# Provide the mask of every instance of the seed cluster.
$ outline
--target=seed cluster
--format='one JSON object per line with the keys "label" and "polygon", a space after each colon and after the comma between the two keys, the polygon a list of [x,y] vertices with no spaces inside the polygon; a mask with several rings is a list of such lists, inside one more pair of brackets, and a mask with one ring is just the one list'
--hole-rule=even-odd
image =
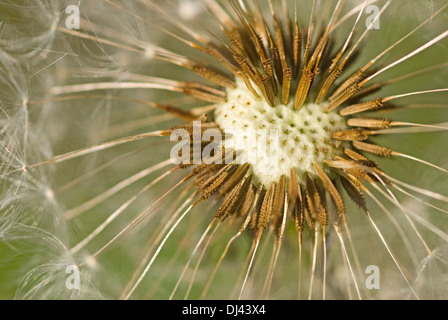
{"label": "seed cluster", "polygon": [[[228,38],[228,43],[225,47],[208,43],[204,46],[191,45],[219,60],[226,73],[202,64],[190,68],[221,87],[221,89],[189,84],[187,94],[215,103],[214,114],[203,121],[203,127],[217,126],[224,134],[230,133],[233,139],[229,147],[227,138],[215,158],[227,158],[230,153],[235,161],[230,164],[208,164],[210,159],[202,159],[204,163],[196,167],[190,177],[195,176],[197,189],[202,195],[197,201],[206,200],[214,194],[225,199],[216,216],[222,219],[233,214],[247,217],[243,229],[250,227],[255,231],[255,239],[259,239],[264,229],[272,226],[280,242],[283,235],[287,210],[294,218],[299,235],[305,228],[323,230],[331,223],[339,227],[345,220],[345,207],[340,192],[340,185],[364,209],[363,182],[372,180],[372,171],[381,174],[374,163],[351,149],[347,141],[357,143],[367,140],[374,131],[355,120],[356,127],[350,130],[350,116],[360,112],[376,110],[385,107],[381,99],[370,102],[360,102],[365,95],[382,87],[363,89],[370,65],[356,72],[341,83],[336,84],[355,48],[344,57],[347,46],[342,46],[334,57],[328,49],[333,29],[330,22],[318,37],[314,37],[318,29],[312,24],[305,32],[300,28],[297,16],[293,22],[285,11],[281,20],[271,7],[272,27],[267,21],[259,9],[242,7],[235,2],[233,8],[235,16],[225,13],[211,1],[210,9],[216,16]],[[335,20],[341,10],[338,3],[333,14]],[[348,105],[339,113],[336,108],[348,101]],[[271,131],[278,132],[277,136],[270,136]],[[213,94],[218,89],[219,94]]]}
{"label": "seed cluster", "polygon": [[264,99],[257,100],[246,87],[242,81],[238,81],[236,89],[227,89],[227,101],[219,104],[215,111],[215,117],[214,121],[225,133],[231,133],[231,138],[225,140],[225,145],[241,152],[239,163],[251,163],[251,171],[255,183],[261,183],[267,187],[272,181],[279,182],[281,176],[290,174],[292,167],[296,170],[301,183],[305,182],[305,173],[308,172],[316,178],[317,174],[313,166],[314,161],[324,167],[324,161],[343,154],[342,143],[331,138],[334,133],[347,127],[344,118],[334,112],[325,113],[326,104],[309,103],[297,110],[290,104],[286,105],[280,104],[272,108]]}
{"label": "seed cluster", "polygon": [[[300,237],[304,229],[321,230],[325,239],[327,226],[331,225],[340,231],[346,215],[341,193],[344,188],[349,197],[370,216],[363,195],[370,192],[365,186],[379,180],[385,184],[389,183],[387,176],[374,163],[356,150],[386,157],[400,154],[369,141],[371,136],[388,132],[381,130],[404,124],[384,119],[358,117],[365,112],[372,112],[395,107],[387,102],[398,97],[377,98],[367,101],[363,100],[395,80],[365,86],[387,67],[373,75],[370,70],[373,64],[396,45],[389,48],[352,74],[346,75],[345,68],[351,64],[353,55],[358,52],[360,40],[350,47],[350,41],[356,31],[354,27],[345,42],[334,53],[333,31],[341,10],[341,1],[338,1],[329,24],[315,25],[312,21],[306,30],[300,27],[296,11],[293,21],[286,9],[280,16],[270,1],[270,15],[268,20],[259,7],[250,5],[246,7],[235,1],[228,12],[214,2],[209,2],[209,9],[228,38],[225,45],[210,41],[189,45],[217,59],[224,71],[198,62],[184,65],[220,87],[214,88],[199,84],[183,84],[184,92],[200,99],[214,103],[214,114],[202,118],[203,127],[215,126],[225,134],[230,133],[233,139],[230,145],[223,143],[214,158],[228,159],[229,154],[235,162],[223,164],[208,164],[210,159],[197,166],[189,177],[195,176],[199,201],[208,199],[215,194],[225,199],[218,211],[217,218],[224,219],[231,215],[246,217],[242,229],[251,228],[254,232],[254,243],[258,243],[264,229],[272,227],[277,237],[277,241],[281,242],[287,217],[292,214]],[[433,41],[407,56],[415,54],[437,41]],[[269,137],[270,129],[279,132],[275,138]],[[263,129],[267,138],[263,136],[260,150],[260,133]],[[368,33],[366,29],[361,39]]]}

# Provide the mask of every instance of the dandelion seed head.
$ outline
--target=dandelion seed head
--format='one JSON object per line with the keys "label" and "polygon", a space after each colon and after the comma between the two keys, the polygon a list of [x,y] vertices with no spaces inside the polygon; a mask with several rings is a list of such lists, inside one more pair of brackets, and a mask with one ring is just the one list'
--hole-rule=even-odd
{"label": "dandelion seed head", "polygon": [[[446,63],[446,10],[433,18],[445,1],[431,1],[431,8],[409,1],[257,1],[253,0],[91,1],[82,4],[80,29],[69,30],[64,26],[66,2],[44,0],[33,6],[0,4],[0,10],[8,7],[0,32],[0,177],[0,237],[7,245],[25,240],[31,248],[16,247],[29,257],[16,284],[16,298],[168,298],[349,298],[418,298],[446,296],[446,283],[439,281],[447,273],[446,264],[446,180],[445,141],[428,132],[427,140],[404,134],[411,122],[437,122],[447,114],[440,104],[437,114],[431,109],[407,108],[411,102],[443,102],[446,94],[416,95],[383,103],[383,98],[427,89],[446,88],[446,70],[436,64]],[[240,155],[234,162],[223,164],[198,163],[174,166],[168,159],[172,145],[166,135],[176,128],[185,128],[193,141],[195,120],[201,120],[201,130],[212,128],[231,136],[216,151]],[[365,267],[373,264],[379,266],[382,281],[380,292],[364,289]],[[366,5],[382,8],[380,29],[367,30]],[[81,290],[66,290],[67,269],[81,273]],[[266,144],[259,149],[257,134],[268,133]],[[410,53],[412,58],[391,66]],[[20,20],[8,19],[9,11]],[[411,17],[401,11],[408,6]],[[378,77],[371,75],[385,67]]]}
{"label": "dandelion seed head", "polygon": [[295,110],[291,102],[287,105],[280,104],[272,107],[263,99],[257,100],[242,81],[237,81],[236,87],[227,90],[227,102],[219,103],[215,111],[215,123],[226,133],[230,133],[233,148],[241,152],[241,163],[250,162],[255,181],[266,186],[273,182],[278,182],[281,176],[289,176],[291,169],[295,169],[300,183],[305,183],[305,173],[309,173],[316,177],[317,175],[313,163],[324,166],[324,161],[343,154],[343,147],[341,143],[332,139],[333,132],[346,129],[345,118],[334,112],[328,113],[324,111],[328,103],[317,104],[313,103],[306,104],[299,110]]}

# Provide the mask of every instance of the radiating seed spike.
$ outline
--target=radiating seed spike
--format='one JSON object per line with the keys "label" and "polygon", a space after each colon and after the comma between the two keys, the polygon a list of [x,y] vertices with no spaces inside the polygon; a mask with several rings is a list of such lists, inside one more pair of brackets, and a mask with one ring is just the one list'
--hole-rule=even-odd
{"label": "radiating seed spike", "polygon": [[258,202],[254,204],[254,209],[253,207],[254,212],[252,215],[250,224],[250,228],[255,231],[257,230],[258,222],[260,218],[260,211],[267,193],[268,192],[264,191],[264,187],[261,183],[257,191],[257,193],[259,196],[257,201]]}
{"label": "radiating seed spike", "polygon": [[314,70],[311,70],[307,68],[302,69],[302,74],[297,87],[294,104],[295,109],[299,110],[302,107],[306,100],[313,81],[315,76],[315,74]]}
{"label": "radiating seed spike", "polygon": [[246,24],[246,25],[249,30],[250,38],[252,41],[255,47],[256,51],[260,59],[260,61],[265,60],[267,60],[267,55],[265,51],[265,47],[264,47],[262,39],[259,35],[253,28],[250,24]]}
{"label": "radiating seed spike", "polygon": [[289,67],[283,70],[282,96],[282,104],[284,104],[284,105],[288,104],[289,99],[291,82],[292,78],[292,72],[290,68]]}
{"label": "radiating seed spike", "polygon": [[345,51],[343,50],[345,49],[341,49],[336,56],[332,59],[332,63],[329,68],[329,73],[333,72],[336,69],[338,69],[341,74],[343,70],[343,65],[341,66],[342,65],[337,66],[338,63],[342,57]]}
{"label": "radiating seed spike", "polygon": [[271,59],[267,59],[267,60],[262,61],[262,65],[265,72],[265,73],[269,78],[274,79],[274,72],[273,68],[274,68],[272,64]]}
{"label": "radiating seed spike", "polygon": [[346,212],[345,206],[344,202],[337,189],[326,173],[324,171],[317,163],[314,163],[314,166],[323,184],[325,189],[329,192],[332,199],[337,209],[339,218],[345,216]]}
{"label": "radiating seed spike", "polygon": [[239,75],[240,78],[242,78],[246,86],[249,90],[254,96],[257,101],[261,101],[261,98],[257,92],[254,88],[248,76],[242,72],[240,72]]}
{"label": "radiating seed spike", "polygon": [[378,166],[371,160],[365,157],[351,149],[347,148],[345,149],[344,150],[345,154],[347,155],[353,160],[359,163],[364,166],[367,166],[373,168]]}
{"label": "radiating seed spike", "polygon": [[349,99],[347,101],[348,104],[351,104],[351,102],[357,103],[359,101],[363,98],[369,96],[378,91],[382,89],[386,84],[387,83],[376,83],[364,88],[362,88],[357,92]]}
{"label": "radiating seed spike", "polygon": [[237,185],[245,176],[250,168],[250,165],[246,163],[238,167],[234,174],[230,177],[229,178],[227,182],[223,184],[222,188],[220,190],[220,195],[218,196],[222,196],[224,195]]}
{"label": "radiating seed spike", "polygon": [[318,103],[322,102],[328,92],[333,84],[339,77],[342,73],[342,71],[340,68],[336,68],[330,72],[321,89],[316,100],[317,104]]}
{"label": "radiating seed spike", "polygon": [[247,198],[248,193],[252,190],[252,194],[253,194],[252,185],[252,176],[249,176],[245,181],[241,189],[240,194],[236,201],[235,201],[234,205],[232,209],[233,212],[231,213],[238,211],[242,206],[246,200]]}
{"label": "radiating seed spike", "polygon": [[291,168],[290,178],[289,182],[288,191],[288,196],[290,205],[293,209],[293,216],[295,223],[295,227],[298,232],[302,232],[304,229],[304,209],[302,193],[301,187],[298,183],[296,172],[294,168]]}
{"label": "radiating seed spike", "polygon": [[295,224],[296,230],[300,233],[304,230],[305,218],[305,205],[303,199],[302,190],[300,185],[298,185],[298,189],[297,208],[297,212],[295,218]]}
{"label": "radiating seed spike", "polygon": [[280,57],[281,65],[283,70],[286,66],[286,56],[284,38],[284,33],[283,29],[281,25],[275,16],[274,17],[274,25],[275,33],[276,43]]}
{"label": "radiating seed spike", "polygon": [[220,49],[215,48],[212,46],[208,47],[202,48],[199,50],[211,56],[221,63],[222,67],[223,66],[230,72],[234,75],[237,76],[238,72],[238,69],[233,65],[223,53],[218,50]]}
{"label": "radiating seed spike", "polygon": [[325,230],[328,225],[328,214],[326,209],[325,206],[321,205],[318,217],[320,225],[323,231],[324,236],[326,234]]}
{"label": "radiating seed spike", "polygon": [[319,67],[322,56],[328,42],[328,37],[325,35],[320,38],[320,39],[316,48],[309,62],[308,63],[308,68],[315,68],[315,69]]}
{"label": "radiating seed spike", "polygon": [[278,48],[273,44],[274,45],[270,48],[270,52],[272,57],[275,73],[280,82],[282,82],[282,76],[283,78],[282,71],[282,67],[281,60]]}
{"label": "radiating seed spike", "polygon": [[265,195],[261,208],[260,207],[259,218],[257,227],[260,231],[260,229],[267,229],[267,228],[272,216],[272,209],[275,191],[276,186],[274,182],[272,182],[268,190]]}
{"label": "radiating seed spike", "polygon": [[236,53],[233,53],[233,57],[242,70],[244,74],[252,80],[252,81],[257,82],[260,76],[257,70],[252,68],[244,57]]}
{"label": "radiating seed spike", "polygon": [[293,202],[294,203],[296,198],[298,197],[298,190],[299,186],[298,182],[295,168],[291,168],[290,173],[290,177],[288,187],[288,196],[292,203]]}
{"label": "radiating seed spike", "polygon": [[295,30],[293,42],[293,76],[295,79],[298,75],[301,67],[301,61],[302,43],[302,39],[300,29],[298,23],[299,22],[295,22]]}
{"label": "radiating seed spike", "polygon": [[307,185],[306,192],[306,201],[308,209],[310,216],[313,220],[317,220],[318,218],[319,210],[316,206],[314,202],[315,198],[315,194],[317,190],[311,177],[307,173],[306,180],[306,187]]}
{"label": "radiating seed spike", "polygon": [[360,180],[365,181],[371,182],[373,181],[365,170],[361,168],[355,168],[351,169],[347,169],[345,170],[346,172]]}
{"label": "radiating seed spike", "polygon": [[232,46],[232,49],[236,51],[240,56],[248,56],[248,54],[246,51],[246,49],[242,39],[240,35],[236,30],[234,31],[225,31],[227,30],[223,31],[226,33]]}
{"label": "radiating seed spike", "polygon": [[224,102],[226,101],[225,94],[222,90],[222,95],[219,95],[207,92],[200,89],[194,86],[193,87],[191,83],[186,83],[184,87],[182,89],[184,94],[189,95],[200,100],[201,100],[213,103],[217,103]]}
{"label": "radiating seed spike", "polygon": [[362,166],[362,164],[339,157],[335,157],[335,160],[326,160],[325,163],[331,167],[337,169],[341,169],[345,172],[350,174],[361,180],[367,181],[371,182],[372,180],[369,175],[367,171]]}
{"label": "radiating seed spike", "polygon": [[241,181],[238,185],[233,188],[233,189],[227,196],[219,207],[215,216],[216,218],[224,220],[235,202],[240,193],[242,187],[245,181]]}
{"label": "radiating seed spike", "polygon": [[310,43],[306,43],[305,45],[304,56],[303,54],[302,64],[305,66],[308,62],[309,55],[310,51],[310,47],[311,47]]}
{"label": "radiating seed spike", "polygon": [[313,192],[310,196],[312,197],[312,205],[314,206],[315,216],[316,214],[315,220],[319,221],[321,227],[324,228],[327,226],[328,222],[328,216],[325,208],[323,205],[321,198],[319,189],[312,179],[310,178],[313,186],[312,191]]}
{"label": "radiating seed spike", "polygon": [[211,165],[202,164],[197,166],[196,167],[192,173],[194,173],[196,169],[196,168],[201,169],[198,173],[194,175],[196,182],[195,182],[198,187],[198,189],[204,188],[207,186],[206,182],[210,180],[217,172],[222,170],[223,168],[224,170],[224,165],[213,164]]}
{"label": "radiating seed spike", "polygon": [[189,122],[193,121],[197,119],[197,116],[188,111],[186,111],[172,105],[166,104],[162,104],[154,102],[145,102],[149,105],[150,105],[155,108],[160,109],[172,114],[181,119]]}
{"label": "radiating seed spike", "polygon": [[203,200],[205,200],[212,196],[226,180],[229,174],[228,169],[232,167],[232,165],[226,165],[214,175],[205,181],[199,189],[202,191],[203,196]]}
{"label": "radiating seed spike", "polygon": [[202,190],[202,198],[203,200],[207,200],[209,198],[218,190],[221,185],[227,178],[228,173],[227,172],[223,172],[223,173],[214,179],[213,183],[209,185],[209,186]]}
{"label": "radiating seed spike", "polygon": [[359,91],[360,88],[357,82],[355,84],[351,86],[345,90],[333,100],[331,102],[327,108],[326,112],[330,112],[345,102],[355,94]]}
{"label": "radiating seed spike", "polygon": [[346,116],[369,111],[376,111],[381,109],[385,106],[384,105],[381,98],[379,98],[374,100],[357,104],[349,106],[341,110],[340,113],[342,116]]}
{"label": "radiating seed spike", "polygon": [[266,75],[262,75],[262,79],[265,96],[266,99],[269,104],[273,107],[275,106],[275,94],[274,89],[272,85],[272,78]]}
{"label": "radiating seed spike", "polygon": [[388,157],[387,158],[391,157],[392,153],[393,153],[392,149],[385,147],[377,145],[365,143],[363,142],[354,141],[353,144],[354,147],[360,150],[374,154],[384,157]]}
{"label": "radiating seed spike", "polygon": [[[334,201],[331,195],[328,190],[325,189],[324,196],[325,209],[327,210],[328,220],[327,227],[331,222],[331,227],[335,227],[339,230],[341,230],[341,226],[342,216],[338,211]],[[325,235],[326,228],[323,228],[323,234]]]}
{"label": "radiating seed spike", "polygon": [[383,129],[390,128],[391,126],[392,121],[387,119],[378,119],[358,118],[352,118],[347,121],[347,125],[354,127],[362,127],[366,128]]}
{"label": "radiating seed spike", "polygon": [[238,216],[246,216],[251,208],[255,199],[255,195],[254,188],[251,186],[250,186],[242,203],[238,214],[240,215]]}
{"label": "radiating seed spike", "polygon": [[339,96],[343,94],[343,92],[347,90],[348,88],[352,87],[357,84],[362,80],[364,76],[364,72],[360,69],[359,69],[351,76],[338,87],[334,93],[330,96],[329,100],[332,102],[336,100]]}
{"label": "radiating seed spike", "polygon": [[258,222],[259,216],[259,203],[255,204],[256,208],[255,209],[255,213],[251,215],[250,228],[251,230],[256,231],[257,229]]}
{"label": "radiating seed spike", "polygon": [[285,69],[288,68],[287,63],[285,48],[284,37],[284,32],[281,25],[280,24],[275,16],[274,17],[274,25],[275,31],[276,45],[279,56],[280,68],[277,76],[280,83],[284,82],[283,78],[285,73]]}
{"label": "radiating seed spike", "polygon": [[349,196],[354,202],[357,205],[364,210],[367,210],[367,206],[365,198],[361,191],[359,187],[356,186],[353,182],[342,176],[340,176],[340,180],[343,187],[346,191]]}
{"label": "radiating seed spike", "polygon": [[363,141],[368,139],[371,132],[372,131],[368,131],[359,129],[353,129],[349,130],[346,130],[335,132],[332,137],[334,139],[344,141]]}
{"label": "radiating seed spike", "polygon": [[235,87],[235,83],[233,79],[228,75],[212,67],[201,64],[196,64],[192,66],[192,70],[203,77],[221,86],[229,88],[233,88]]}
{"label": "radiating seed spike", "polygon": [[347,172],[348,173],[360,180],[364,181],[373,182],[372,178],[370,177],[368,172],[365,170],[361,168],[354,168],[356,169],[346,170]]}
{"label": "radiating seed spike", "polygon": [[282,223],[284,207],[285,196],[286,190],[286,177],[282,176],[275,190],[272,213],[274,231],[276,234],[277,238],[277,240],[280,234],[280,230]]}
{"label": "radiating seed spike", "polygon": [[309,210],[309,207],[304,205],[304,215],[307,226],[309,230],[314,230],[315,226],[315,223],[313,217],[312,219],[312,215]]}
{"label": "radiating seed spike", "polygon": [[242,179],[239,184],[234,187],[217,211],[216,217],[224,220],[235,213],[239,208],[242,203],[246,197],[250,186],[252,182],[250,177]]}

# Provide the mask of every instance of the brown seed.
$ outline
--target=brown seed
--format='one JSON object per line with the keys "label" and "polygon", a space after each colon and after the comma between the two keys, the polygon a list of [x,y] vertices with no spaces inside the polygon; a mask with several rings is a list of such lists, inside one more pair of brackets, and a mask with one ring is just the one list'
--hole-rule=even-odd
{"label": "brown seed", "polygon": [[313,70],[306,68],[302,69],[302,74],[298,85],[296,94],[295,99],[294,106],[297,110],[301,108],[307,99],[310,88],[315,76],[315,72]]}
{"label": "brown seed", "polygon": [[362,142],[354,141],[353,146],[358,149],[364,151],[374,154],[384,157],[391,157],[391,156],[393,152],[392,150],[386,147],[381,146]]}
{"label": "brown seed", "polygon": [[339,77],[342,73],[342,70],[338,67],[331,71],[324,83],[320,91],[316,100],[317,103],[319,103],[323,100],[333,84]]}
{"label": "brown seed", "polygon": [[329,112],[333,110],[342,104],[350,98],[359,91],[360,87],[359,87],[358,83],[356,83],[346,89],[331,102],[326,111]]}
{"label": "brown seed", "polygon": [[317,163],[314,163],[314,166],[323,184],[325,189],[330,193],[331,197],[333,200],[338,212],[338,217],[341,218],[343,217],[345,220],[345,215],[346,211],[344,202],[337,189],[326,173],[324,171]]}
{"label": "brown seed", "polygon": [[345,91],[349,88],[359,83],[364,76],[364,72],[360,69],[359,69],[342,84],[337,89],[332,95],[329,100],[332,102],[340,98],[344,91]]}
{"label": "brown seed", "polygon": [[[340,176],[341,183],[343,187],[346,191],[349,196],[357,205],[365,210],[367,210],[367,205],[364,196],[361,191],[360,187],[357,186],[353,181],[348,179],[343,176]],[[362,183],[357,180],[360,184]]]}
{"label": "brown seed", "polygon": [[391,126],[391,121],[387,119],[375,119],[355,118],[351,118],[353,119],[349,119],[347,123],[349,126],[356,127],[372,128],[383,129],[390,128]]}
{"label": "brown seed", "polygon": [[244,216],[248,214],[252,206],[255,199],[255,194],[253,186],[251,185],[248,190],[244,199],[243,203],[242,203],[240,208],[239,213],[240,216]]}
{"label": "brown seed", "polygon": [[276,233],[277,239],[281,237],[280,232],[281,227],[283,219],[284,206],[286,189],[286,177],[282,176],[275,190],[272,212],[273,225],[275,233]]}
{"label": "brown seed", "polygon": [[200,75],[205,78],[221,86],[229,88],[234,88],[235,84],[234,80],[228,75],[216,69],[209,66],[207,66],[203,64],[197,64],[193,65],[192,70]]}
{"label": "brown seed", "polygon": [[217,212],[216,217],[224,220],[235,213],[238,209],[245,199],[250,186],[251,186],[251,178],[245,178],[236,186],[232,190],[219,208]]}
{"label": "brown seed", "polygon": [[368,139],[370,131],[368,131],[357,129],[353,129],[351,130],[347,130],[335,132],[332,137],[337,140],[346,141],[363,141]]}
{"label": "brown seed", "polygon": [[352,115],[358,113],[369,111],[376,111],[381,109],[385,106],[384,105],[381,98],[377,98],[377,99],[370,101],[354,105],[352,105],[341,110],[340,113],[343,116]]}
{"label": "brown seed", "polygon": [[275,187],[276,187],[274,182],[272,182],[264,197],[259,213],[259,215],[257,227],[259,229],[265,229],[267,228],[272,216],[272,209],[275,191]]}

